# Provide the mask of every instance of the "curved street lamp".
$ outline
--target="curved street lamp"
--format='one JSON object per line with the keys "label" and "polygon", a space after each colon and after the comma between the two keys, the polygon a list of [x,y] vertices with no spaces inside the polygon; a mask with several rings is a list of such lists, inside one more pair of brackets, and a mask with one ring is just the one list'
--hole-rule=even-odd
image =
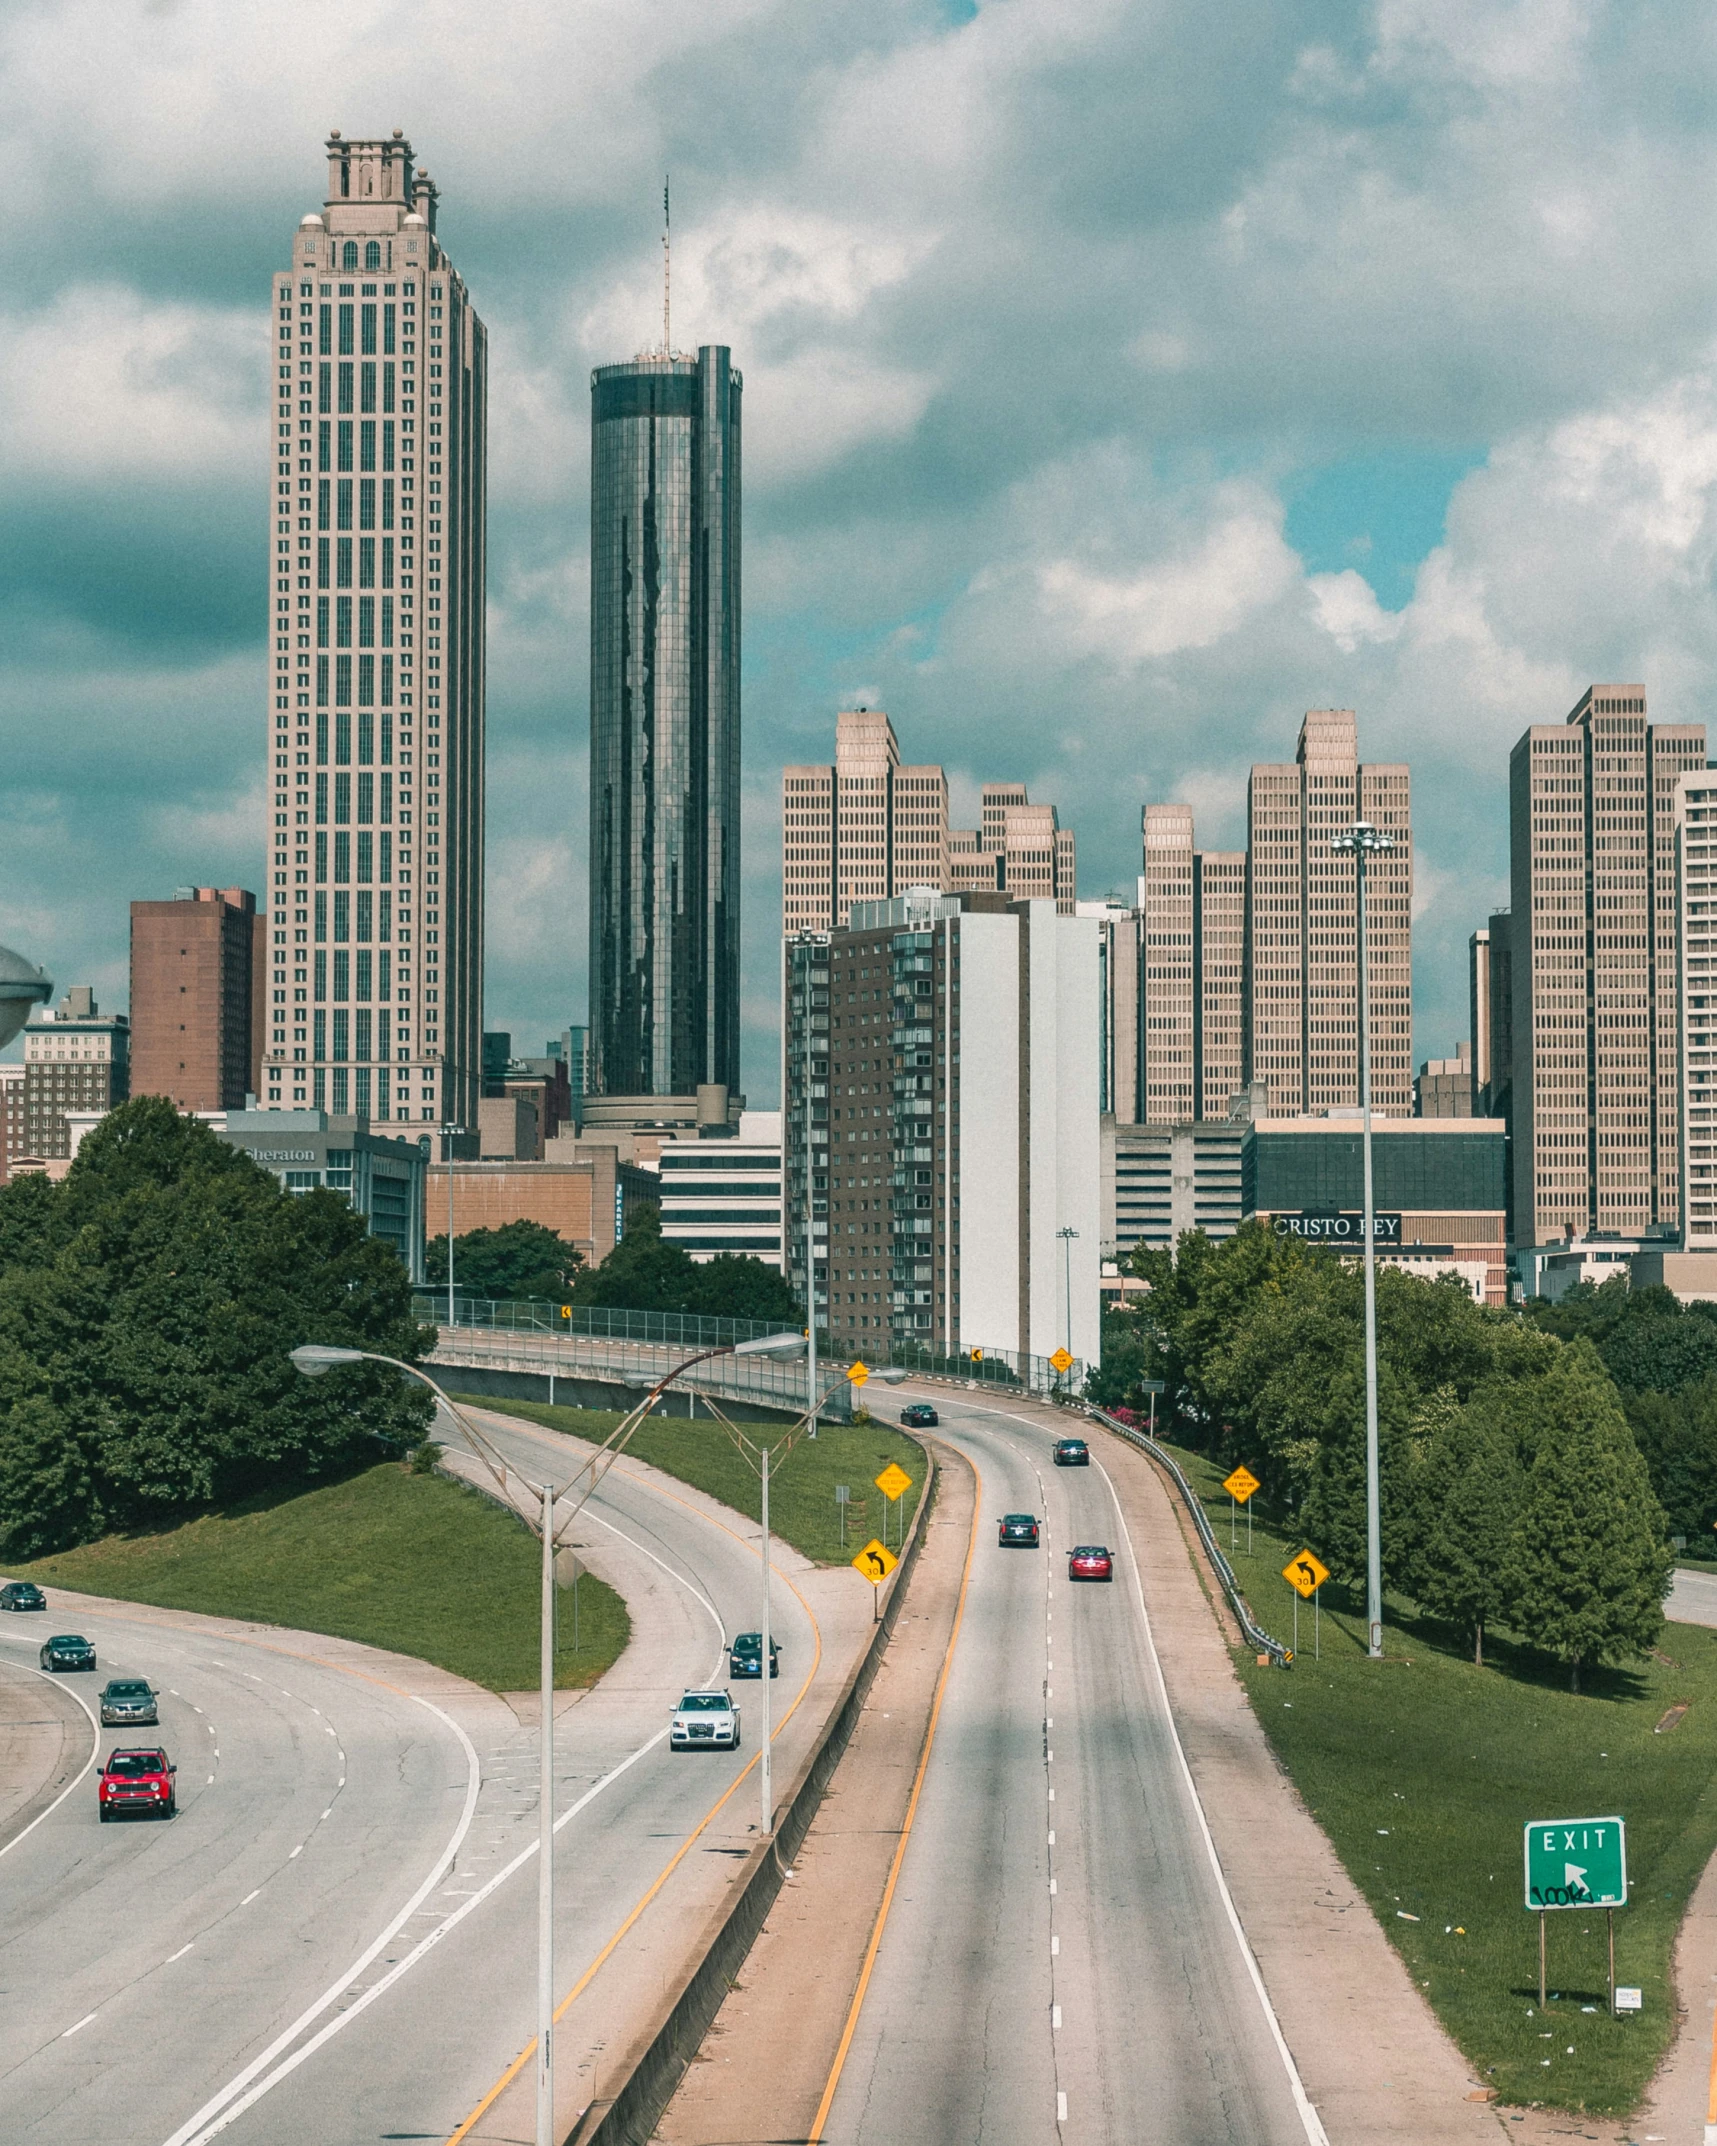
{"label": "curved street lamp", "polygon": [[[721,1355],[787,1355],[804,1349],[804,1337],[798,1334],[780,1334],[700,1352],[665,1374],[621,1421],[596,1453],[574,1474],[566,1488],[589,1476],[581,1495],[557,1526],[556,1511],[565,1495],[549,1483],[520,1482],[539,1506],[535,1520],[515,1502],[507,1460],[423,1368],[373,1351],[309,1343],[293,1348],[289,1357],[298,1372],[311,1378],[366,1361],[388,1365],[428,1386],[459,1427],[499,1488],[503,1503],[525,1520],[541,1541],[539,1765],[540,1769],[536,2111],[536,2146],[556,2146],[553,2112],[553,1730],[555,1587],[555,1553],[580,1512],[662,1394],[690,1368]],[[765,1556],[765,1612],[767,1616],[767,1560]],[[767,1740],[762,1763],[767,1777]],[[767,1533],[767,1492],[765,1488],[765,1537]]]}

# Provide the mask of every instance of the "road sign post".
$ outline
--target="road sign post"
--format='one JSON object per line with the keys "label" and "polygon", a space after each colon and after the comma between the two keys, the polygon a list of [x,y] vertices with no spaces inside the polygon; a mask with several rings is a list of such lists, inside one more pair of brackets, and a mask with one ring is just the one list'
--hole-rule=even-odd
{"label": "road sign post", "polygon": [[1523,1833],[1525,1908],[1539,1915],[1540,2007],[1547,2005],[1547,1914],[1567,1909],[1605,1909],[1607,1921],[1610,2011],[1616,2013],[1613,1911],[1627,1904],[1625,1822],[1619,1816],[1528,1822]]}
{"label": "road sign post", "polygon": [[1148,1435],[1155,1438],[1155,1411],[1157,1395],[1165,1391],[1166,1382],[1159,1380],[1141,1381],[1142,1387],[1149,1397],[1150,1406]]}
{"label": "road sign post", "polygon": [[847,1510],[850,1499],[850,1485],[835,1485],[835,1498],[837,1505],[840,1527],[840,1544],[844,1549]]}
{"label": "road sign post", "polygon": [[872,1539],[850,1562],[873,1586],[874,1622],[880,1622],[880,1587],[899,1563],[896,1557],[880,1540]]}
{"label": "road sign post", "polygon": [[[892,1462],[874,1480],[875,1485],[883,1494],[888,1503],[897,1507],[904,1492],[911,1487],[912,1477],[897,1463]],[[898,1548],[903,1539],[903,1514],[897,1510],[896,1532]],[[886,1540],[887,1510],[885,1506],[884,1519],[884,1536]]]}
{"label": "road sign post", "polygon": [[1224,1481],[1223,1487],[1231,1497],[1231,1554],[1234,1548],[1236,1516],[1238,1505],[1246,1505],[1248,1510],[1248,1554],[1251,1550],[1250,1499],[1260,1486],[1259,1481],[1243,1463],[1236,1467]]}
{"label": "road sign post", "polygon": [[1295,1593],[1294,1616],[1295,1651],[1297,1655],[1297,1616],[1300,1599],[1312,1599],[1314,1603],[1314,1659],[1321,1659],[1321,1604],[1319,1590],[1329,1577],[1328,1570],[1310,1549],[1304,1549],[1289,1561],[1282,1574]]}

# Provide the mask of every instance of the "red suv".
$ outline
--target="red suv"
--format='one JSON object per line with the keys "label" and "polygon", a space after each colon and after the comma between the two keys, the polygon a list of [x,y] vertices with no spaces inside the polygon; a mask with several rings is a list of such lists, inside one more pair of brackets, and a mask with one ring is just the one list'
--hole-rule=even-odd
{"label": "red suv", "polygon": [[147,1748],[115,1749],[107,1759],[99,1779],[98,1798],[100,1820],[104,1823],[129,1812],[152,1813],[171,1819],[176,1814],[175,1766],[170,1764],[164,1749]]}

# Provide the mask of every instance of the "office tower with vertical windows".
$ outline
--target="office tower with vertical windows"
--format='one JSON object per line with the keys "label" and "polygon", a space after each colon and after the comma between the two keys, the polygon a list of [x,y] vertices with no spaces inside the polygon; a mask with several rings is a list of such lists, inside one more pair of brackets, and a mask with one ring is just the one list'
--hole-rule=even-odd
{"label": "office tower with vertical windows", "polygon": [[592,1090],[601,1097],[688,1097],[705,1084],[739,1084],[741,484],[741,378],[724,346],[703,346],[695,358],[658,350],[592,374],[590,884],[590,1045]]}
{"label": "office tower with vertical windows", "polygon": [[266,1108],[317,1108],[362,1118],[475,1123],[480,1080],[484,889],[486,332],[437,236],[437,190],[398,131],[391,139],[328,139],[328,198],[294,233],[288,266],[273,277],[276,389],[272,409],[267,1003],[261,1080]]}
{"label": "office tower with vertical windows", "polygon": [[1362,819],[1393,837],[1394,849],[1374,856],[1366,873],[1372,1101],[1384,1115],[1412,1115],[1411,994],[1412,855],[1409,772],[1405,765],[1363,765],[1357,759],[1357,724],[1353,711],[1317,710],[1304,717],[1295,764],[1253,766],[1250,777],[1245,999],[1246,1081],[1265,1083],[1273,1115],[1310,1114],[1359,1104],[1357,894],[1354,858],[1332,851],[1332,838]]}
{"label": "office tower with vertical windows", "polygon": [[786,934],[829,931],[845,924],[854,903],[892,899],[911,890],[1004,892],[1018,899],[1053,899],[1062,915],[1074,914],[1077,858],[1074,833],[1060,827],[1054,806],[1031,804],[1023,784],[987,783],[982,790],[979,828],[954,831],[949,824],[949,783],[941,764],[903,765],[891,719],[881,711],[863,708],[838,714],[833,765],[791,765],[783,769],[783,919]]}
{"label": "office tower with vertical windows", "polygon": [[1717,1254],[1717,771],[1703,768],[1682,774],[1676,786],[1677,898],[1680,969],[1680,1104],[1683,1250]]}
{"label": "office tower with vertical windows", "polygon": [[1514,1242],[1523,1249],[1596,1232],[1626,1237],[1680,1230],[1680,1019],[1677,970],[1676,793],[1678,781],[1706,764],[1705,726],[1651,723],[1643,684],[1590,685],[1562,725],[1532,725],[1511,755],[1512,1147]]}

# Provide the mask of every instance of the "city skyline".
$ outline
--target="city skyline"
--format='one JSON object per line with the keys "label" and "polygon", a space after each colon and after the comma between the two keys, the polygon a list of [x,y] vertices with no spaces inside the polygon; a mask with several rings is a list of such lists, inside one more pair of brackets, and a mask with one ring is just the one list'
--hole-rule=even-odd
{"label": "city skyline", "polygon": [[[508,67],[434,62],[457,19],[431,6],[411,54],[368,52],[313,4],[305,33],[337,32],[338,80],[283,84],[263,26],[232,22],[211,45],[178,18],[96,34],[74,10],[7,47],[30,210],[13,223],[3,333],[12,618],[0,679],[7,770],[0,884],[11,940],[122,1001],[125,903],[192,880],[252,885],[262,795],[250,724],[269,657],[257,620],[259,437],[271,371],[255,302],[283,218],[303,202],[303,142],[331,126],[381,139],[403,121],[448,189],[442,228],[493,324],[489,1022],[553,1034],[583,1010],[588,373],[658,332],[660,170],[675,169],[675,322],[683,341],[727,340],[749,386],[743,1085],[768,1100],[774,1017],[778,768],[813,757],[838,707],[881,703],[950,774],[954,823],[973,824],[978,781],[1005,766],[1078,832],[1085,898],[1130,886],[1141,804],[1184,800],[1212,848],[1240,846],[1233,778],[1310,705],[1356,707],[1375,756],[1413,766],[1418,846],[1415,1058],[1446,1053],[1465,1031],[1465,938],[1507,894],[1506,751],[1528,722],[1557,720],[1589,677],[1645,677],[1665,721],[1702,719],[1717,658],[1717,614],[1703,570],[1717,405],[1702,370],[1711,309],[1702,269],[1645,242],[1662,184],[1697,187],[1701,134],[1659,132],[1651,190],[1612,135],[1576,154],[1588,109],[1637,109],[1656,41],[1544,35],[1556,59],[1520,91],[1497,49],[1447,26],[1270,17],[1191,161],[1137,164],[1140,117],[1176,143],[1196,69],[1185,25],[1096,19],[1008,48],[996,18],[866,22],[832,11],[813,52],[756,24],[657,28],[591,76],[551,12],[520,11]],[[916,117],[931,107],[990,146],[951,174]],[[1485,201],[1486,259],[1453,241]],[[1564,205],[1547,246],[1542,202]]]}

